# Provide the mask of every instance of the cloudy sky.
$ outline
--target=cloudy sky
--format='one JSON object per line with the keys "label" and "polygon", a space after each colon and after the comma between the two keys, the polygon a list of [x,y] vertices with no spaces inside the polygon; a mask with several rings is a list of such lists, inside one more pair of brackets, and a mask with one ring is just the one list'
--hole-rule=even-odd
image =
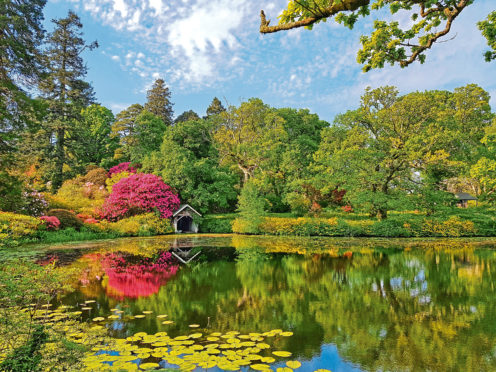
{"label": "cloudy sky", "polygon": [[[426,63],[402,69],[390,66],[364,74],[356,61],[360,34],[369,31],[375,14],[367,19],[361,19],[353,31],[333,22],[317,24],[312,32],[302,29],[262,36],[258,31],[260,10],[264,9],[273,24],[287,0],[48,0],[45,12],[46,28],[51,30],[50,19],[64,17],[70,8],[82,18],[86,41],[98,40],[101,48],[84,54],[89,69],[88,80],[93,84],[99,102],[117,112],[134,103],[144,103],[146,91],[157,77],[163,78],[170,87],[176,115],[191,108],[202,116],[213,97],[217,96],[225,103],[236,105],[251,97],[259,97],[272,106],[308,108],[327,121],[332,121],[335,115],[357,106],[360,95],[366,86],[396,85],[402,93],[430,89],[451,89],[471,83],[477,83],[491,93],[491,106],[496,110],[496,62],[485,63],[481,54],[487,49],[485,40],[477,29],[476,23],[496,8],[493,0],[478,0],[464,11],[455,22],[451,35],[456,36],[454,40],[437,45],[428,54]],[[405,14],[398,14],[399,20],[405,22]]]}

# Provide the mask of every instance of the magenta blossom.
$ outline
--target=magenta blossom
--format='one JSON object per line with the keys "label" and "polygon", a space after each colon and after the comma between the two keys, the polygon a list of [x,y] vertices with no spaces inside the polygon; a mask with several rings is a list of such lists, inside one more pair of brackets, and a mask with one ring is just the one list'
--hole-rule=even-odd
{"label": "magenta blossom", "polygon": [[57,230],[60,225],[60,221],[57,217],[53,216],[42,216],[41,215],[40,220],[42,220],[46,226],[48,230]]}
{"label": "magenta blossom", "polygon": [[120,173],[123,172],[133,173],[133,174],[137,172],[137,169],[134,167],[132,167],[130,162],[119,163],[118,165],[111,168],[110,169],[108,173],[108,174],[109,179],[114,174]]}
{"label": "magenta blossom", "polygon": [[179,197],[175,194],[169,185],[165,184],[161,178],[152,174],[147,174],[139,173],[122,179],[112,186],[112,192],[105,202],[103,208],[103,214],[106,219],[113,221],[123,218],[144,213],[158,211],[161,218],[170,218],[178,208],[180,203]]}

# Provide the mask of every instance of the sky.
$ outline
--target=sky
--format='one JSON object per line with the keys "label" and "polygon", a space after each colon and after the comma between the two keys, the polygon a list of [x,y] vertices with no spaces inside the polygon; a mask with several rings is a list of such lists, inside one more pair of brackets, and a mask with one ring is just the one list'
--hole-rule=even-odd
{"label": "sky", "polygon": [[[288,0],[49,0],[45,9],[45,25],[48,30],[52,29],[51,19],[66,17],[68,10],[73,10],[81,17],[85,39],[89,42],[98,40],[100,48],[83,53],[88,69],[87,79],[94,87],[98,101],[116,113],[135,103],[145,103],[146,93],[156,78],[162,78],[170,88],[176,116],[190,109],[202,116],[215,95],[226,105],[237,105],[254,96],[275,107],[307,108],[329,122],[338,114],[357,107],[361,95],[367,86],[375,88],[385,85],[395,85],[401,93],[437,89],[451,89],[471,83],[477,83],[491,94],[491,107],[496,110],[496,62],[486,63],[482,55],[488,48],[476,25],[477,21],[484,19],[489,12],[496,9],[495,0],[479,0],[464,10],[454,23],[450,36],[453,40],[435,45],[428,53],[426,62],[402,69],[391,65],[364,74],[356,60],[360,35],[371,31],[373,19],[385,15],[377,12],[359,21],[352,31],[333,21],[316,25],[312,31],[301,29],[266,35],[259,34],[259,13],[262,8],[274,24]],[[395,16],[401,25],[409,21],[406,14],[401,12]]]}

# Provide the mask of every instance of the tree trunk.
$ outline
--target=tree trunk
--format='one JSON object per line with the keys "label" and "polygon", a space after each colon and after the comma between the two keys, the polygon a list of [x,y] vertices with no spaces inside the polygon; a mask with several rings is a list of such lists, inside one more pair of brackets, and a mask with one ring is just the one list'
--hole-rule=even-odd
{"label": "tree trunk", "polygon": [[57,137],[56,148],[55,157],[56,155],[55,164],[55,172],[53,177],[52,186],[52,191],[55,192],[61,187],[63,179],[64,152],[65,140],[65,133],[64,128],[57,128]]}

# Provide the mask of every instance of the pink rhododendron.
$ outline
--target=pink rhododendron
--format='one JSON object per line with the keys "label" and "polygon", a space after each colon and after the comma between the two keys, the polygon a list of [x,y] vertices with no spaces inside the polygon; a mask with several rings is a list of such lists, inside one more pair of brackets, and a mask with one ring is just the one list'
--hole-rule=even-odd
{"label": "pink rhododendron", "polygon": [[122,173],[120,172],[136,173],[137,171],[137,169],[133,167],[132,167],[130,162],[119,163],[118,165],[111,168],[110,169],[108,173],[108,177],[110,178],[113,174]]}
{"label": "pink rhododendron", "polygon": [[40,220],[42,220],[46,226],[48,230],[57,230],[60,225],[60,221],[57,217],[53,216],[42,216],[41,215]]}
{"label": "pink rhododendron", "polygon": [[122,218],[149,212],[158,211],[161,218],[170,218],[174,211],[178,209],[180,202],[179,198],[167,184],[165,184],[161,178],[152,174],[134,174],[117,182],[112,188],[112,192],[103,205],[103,215],[107,220],[115,221]]}

